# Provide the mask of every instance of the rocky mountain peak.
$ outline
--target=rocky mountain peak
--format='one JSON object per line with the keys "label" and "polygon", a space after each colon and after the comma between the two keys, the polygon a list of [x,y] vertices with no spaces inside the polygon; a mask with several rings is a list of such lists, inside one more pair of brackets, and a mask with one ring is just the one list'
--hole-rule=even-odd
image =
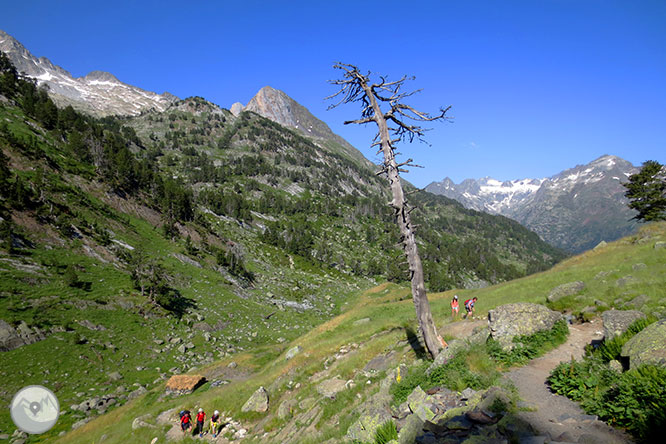
{"label": "rocky mountain peak", "polygon": [[622,184],[629,176],[639,170],[629,162],[614,155],[604,155],[587,164],[575,166],[546,179],[525,179],[502,182],[488,177],[480,179],[467,179],[456,185],[448,177],[440,182],[434,182],[426,187],[427,191],[457,200],[467,208],[510,217],[536,232],[545,240],[553,245],[577,253],[596,246],[601,240],[610,241],[629,234],[636,225],[631,220],[633,215],[628,208]]}
{"label": "rocky mountain peak", "polygon": [[45,57],[36,58],[18,41],[4,31],[0,31],[0,51],[5,52],[18,71],[34,79],[41,85],[48,85],[49,94],[58,105],[63,107],[69,105],[81,111],[98,116],[119,115],[139,115],[143,110],[154,109],[163,111],[178,98],[170,94],[158,94],[123,83],[110,73],[101,71],[93,71],[84,77],[74,78],[68,71],[54,64]]}
{"label": "rocky mountain peak", "polygon": [[87,74],[83,79],[90,81],[102,81],[115,82],[120,83],[120,81],[113,75],[107,72],[95,70]]}
{"label": "rocky mountain peak", "polygon": [[328,125],[313,115],[310,111],[283,92],[270,86],[263,86],[244,108],[238,101],[231,106],[231,112],[237,115],[244,111],[250,111],[258,114],[281,125],[295,129],[307,136],[317,139],[335,142],[349,155],[365,164],[371,164],[358,150],[341,137],[333,132]]}

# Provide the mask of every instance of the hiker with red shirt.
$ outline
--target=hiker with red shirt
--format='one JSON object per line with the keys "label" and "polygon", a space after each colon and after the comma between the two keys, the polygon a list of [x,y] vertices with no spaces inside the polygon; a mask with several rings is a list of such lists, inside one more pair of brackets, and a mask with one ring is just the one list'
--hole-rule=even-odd
{"label": "hiker with red shirt", "polygon": [[197,422],[197,427],[195,431],[195,433],[199,432],[199,437],[203,437],[204,426],[205,416],[206,416],[204,410],[201,408],[199,408],[196,418]]}
{"label": "hiker with red shirt", "polygon": [[191,416],[189,411],[185,410],[180,413],[180,417],[181,429],[184,433],[185,432],[191,427]]}

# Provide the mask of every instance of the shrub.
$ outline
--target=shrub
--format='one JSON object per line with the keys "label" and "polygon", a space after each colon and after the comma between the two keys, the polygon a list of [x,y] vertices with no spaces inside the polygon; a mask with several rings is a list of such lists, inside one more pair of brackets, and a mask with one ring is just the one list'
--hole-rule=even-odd
{"label": "shrub", "polygon": [[503,350],[499,343],[491,339],[487,341],[486,346],[489,355],[496,361],[505,366],[520,365],[524,365],[530,360],[535,358],[556,347],[565,342],[569,332],[566,321],[560,320],[554,324],[552,329],[536,332],[535,334],[523,336],[517,336],[513,338],[514,347],[510,350]]}
{"label": "shrub", "polygon": [[566,396],[575,401],[580,401],[582,407],[587,413],[595,415],[612,425],[625,428],[642,442],[656,442],[655,432],[666,428],[666,368],[650,365],[644,365],[621,374],[609,369],[600,355],[592,355],[579,362],[562,363],[555,368],[548,379],[551,389],[558,394]]}
{"label": "shrub", "polygon": [[393,440],[398,440],[398,434],[396,425],[393,420],[389,420],[383,424],[376,430],[375,437],[375,444],[385,444]]}
{"label": "shrub", "polygon": [[612,360],[619,360],[619,359],[623,345],[630,339],[654,321],[652,318],[641,318],[633,322],[624,333],[608,341],[604,341],[593,353],[597,354],[604,362],[608,362]]}

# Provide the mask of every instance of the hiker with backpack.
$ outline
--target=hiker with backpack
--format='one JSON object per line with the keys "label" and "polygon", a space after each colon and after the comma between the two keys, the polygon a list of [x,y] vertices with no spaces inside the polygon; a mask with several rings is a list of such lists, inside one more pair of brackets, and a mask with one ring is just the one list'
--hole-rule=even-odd
{"label": "hiker with backpack", "polygon": [[184,433],[192,426],[191,421],[191,415],[189,410],[182,410],[180,413],[180,421],[181,429]]}
{"label": "hiker with backpack", "polygon": [[474,310],[475,303],[477,302],[477,297],[474,297],[474,298],[466,300],[464,303],[464,308],[465,306],[466,312],[463,319],[466,319],[471,314],[472,319],[473,318]]}
{"label": "hiker with backpack", "polygon": [[203,437],[204,427],[205,415],[206,417],[204,410],[201,408],[199,408],[196,418],[197,424],[195,431],[195,434],[199,432],[199,437]]}
{"label": "hiker with backpack", "polygon": [[213,438],[217,437],[218,430],[220,419],[220,415],[218,410],[215,410],[213,414],[210,419],[210,433],[212,434]]}

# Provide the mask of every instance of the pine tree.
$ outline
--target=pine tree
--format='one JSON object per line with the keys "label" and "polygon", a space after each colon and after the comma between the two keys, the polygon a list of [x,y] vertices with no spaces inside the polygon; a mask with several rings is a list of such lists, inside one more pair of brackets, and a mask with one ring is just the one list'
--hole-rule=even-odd
{"label": "pine tree", "polygon": [[639,212],[634,218],[640,221],[649,221],[666,220],[666,168],[658,162],[653,160],[650,160],[643,163],[641,170],[637,173],[630,176],[628,182],[623,184],[627,191],[624,195],[630,200],[629,207]]}

